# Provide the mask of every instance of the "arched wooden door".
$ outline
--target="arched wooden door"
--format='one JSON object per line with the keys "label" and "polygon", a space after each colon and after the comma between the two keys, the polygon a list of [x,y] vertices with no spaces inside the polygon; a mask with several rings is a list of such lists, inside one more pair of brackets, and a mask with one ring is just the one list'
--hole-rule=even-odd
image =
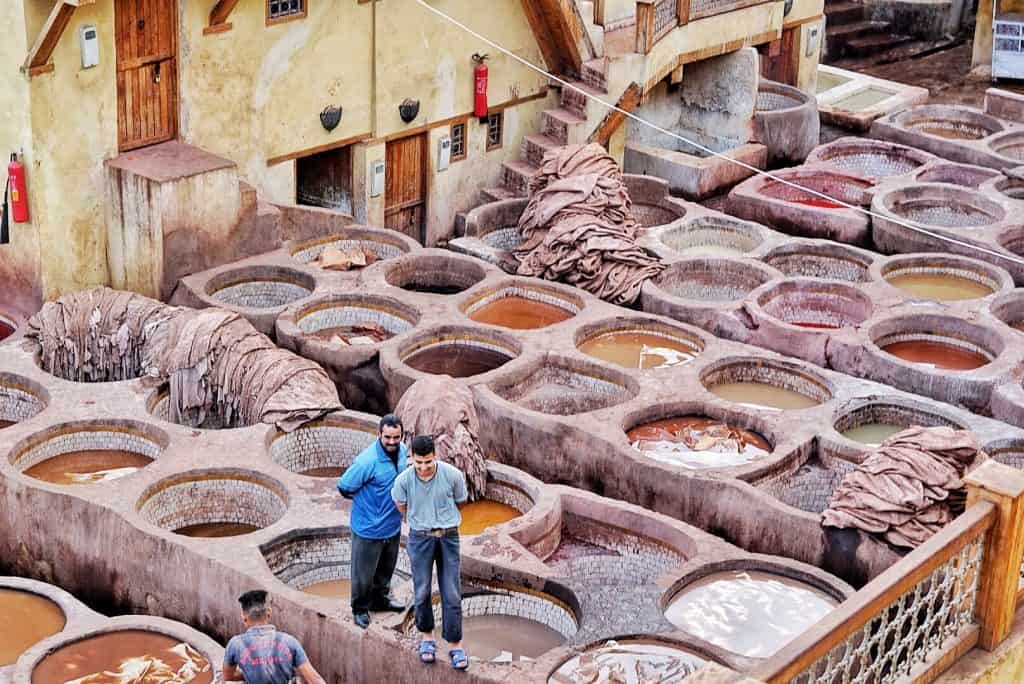
{"label": "arched wooden door", "polygon": [[173,0],[115,0],[116,49],[117,57],[116,71],[118,110],[118,130],[119,150],[125,151],[174,139],[177,133],[178,105],[177,74],[177,2]]}

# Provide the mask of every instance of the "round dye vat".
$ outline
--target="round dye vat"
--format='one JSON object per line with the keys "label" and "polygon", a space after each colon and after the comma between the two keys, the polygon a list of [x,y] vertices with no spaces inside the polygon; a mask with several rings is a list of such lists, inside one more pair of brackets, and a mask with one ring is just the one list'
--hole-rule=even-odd
{"label": "round dye vat", "polygon": [[508,354],[499,350],[471,345],[462,345],[454,343],[431,346],[418,351],[403,360],[411,367],[422,372],[434,374],[444,374],[456,378],[468,377],[494,370],[512,359]]}
{"label": "round dye vat", "polygon": [[498,298],[470,312],[468,317],[476,322],[516,329],[536,329],[546,327],[573,317],[574,313],[564,308],[549,303],[515,295]]}
{"label": "round dye vat", "polygon": [[380,325],[367,324],[367,325],[342,326],[323,328],[305,336],[327,343],[336,343],[346,345],[370,345],[382,342],[394,336]]}
{"label": "round dye vat", "polygon": [[906,361],[934,369],[955,370],[973,370],[989,363],[989,359],[979,353],[950,344],[925,340],[918,340],[893,343],[883,346],[881,350]]}
{"label": "round dye vat", "polygon": [[[516,616],[504,615],[476,615],[463,618],[463,646],[472,659],[498,663],[519,661],[525,659],[534,659],[564,643],[565,639],[558,631],[540,622]],[[450,645],[442,639],[438,646],[439,656],[448,652]]]}
{"label": "round dye vat", "polygon": [[935,122],[914,126],[918,132],[948,139],[957,140],[976,140],[986,136],[988,134],[982,129],[955,121],[945,122]]}
{"label": "round dye vat", "polygon": [[10,336],[15,332],[15,328],[2,320],[0,320],[0,341],[1,341]]}
{"label": "round dye vat", "polygon": [[300,472],[301,475],[312,477],[335,478],[340,478],[346,469],[342,467],[335,467],[327,466],[308,469]]}
{"label": "round dye vat", "polygon": [[458,529],[462,535],[478,535],[488,528],[517,518],[521,515],[520,511],[510,505],[490,500],[480,500],[466,505],[460,510],[462,521]]}
{"label": "round dye vat", "polygon": [[627,368],[654,369],[684,365],[696,358],[697,353],[691,345],[668,336],[650,332],[626,331],[617,331],[597,335],[579,344],[579,350],[586,355]]}
{"label": "round dye vat", "polygon": [[[602,646],[588,650],[583,656],[576,656],[567,661],[551,675],[547,684],[573,684],[596,681],[621,682],[625,684],[647,684],[652,681],[662,684],[682,684],[685,677],[699,669],[706,663],[705,659],[685,650],[652,641],[631,640],[627,642],[611,641]],[[589,663],[584,664],[584,655]],[[646,674],[642,679],[640,671]]]}
{"label": "round dye vat", "polygon": [[202,654],[188,644],[170,636],[139,630],[125,630],[101,634],[63,646],[47,656],[37,665],[32,674],[32,684],[55,684],[59,682],[83,681],[92,684],[110,684],[132,682],[173,682],[177,684],[210,684],[213,680],[213,667]]}
{"label": "round dye vat", "polygon": [[42,596],[30,592],[10,589],[0,589],[0,667],[14,664],[21,655],[36,643],[63,630],[66,621],[64,613],[56,603]]}
{"label": "round dye vat", "polygon": [[253,533],[261,528],[257,526],[245,523],[225,522],[214,522],[212,523],[204,523],[185,526],[174,530],[175,534],[196,538],[219,538],[237,536]]}
{"label": "round dye vat", "polygon": [[23,471],[27,476],[50,483],[64,485],[92,484],[114,480],[134,473],[152,462],[152,459],[144,455],[131,452],[114,450],[83,450],[63,454],[43,461]]}
{"label": "round dye vat", "polygon": [[803,583],[770,573],[757,571],[730,571],[715,573],[688,585],[672,599],[665,612],[666,618],[680,629],[725,649],[744,656],[762,658],[770,656],[834,609],[838,603],[823,592]]}
{"label": "round dye vat", "polygon": [[312,595],[325,598],[344,599],[349,599],[351,596],[351,580],[347,579],[337,579],[324,581],[312,584],[302,588],[302,592]]}
{"label": "round dye vat", "polygon": [[730,257],[741,256],[746,253],[745,251],[728,245],[705,244],[701,245],[697,245],[680,250],[678,250],[679,254],[690,257],[703,256]]}
{"label": "round dye vat", "polygon": [[741,382],[727,382],[714,385],[707,389],[714,394],[725,400],[756,408],[766,408],[782,410],[787,409],[801,409],[816,406],[821,402],[817,400],[794,391],[759,382],[745,381]]}
{"label": "round dye vat", "polygon": [[913,295],[937,301],[955,301],[973,299],[987,296],[993,293],[993,289],[982,283],[969,279],[951,275],[919,273],[892,276],[886,279],[888,283]]}
{"label": "round dye vat", "polygon": [[650,458],[662,462],[693,469],[730,467],[748,464],[769,454],[772,447],[761,435],[700,416],[685,416],[656,421],[633,428],[626,433],[631,446]]}
{"label": "round dye vat", "polygon": [[817,198],[809,198],[811,199],[789,200],[793,203],[816,208],[829,209],[840,209],[845,208],[844,205],[828,200]]}
{"label": "round dye vat", "polygon": [[893,424],[881,423],[870,423],[845,430],[841,434],[848,439],[862,443],[868,446],[878,446],[886,439],[908,428]]}

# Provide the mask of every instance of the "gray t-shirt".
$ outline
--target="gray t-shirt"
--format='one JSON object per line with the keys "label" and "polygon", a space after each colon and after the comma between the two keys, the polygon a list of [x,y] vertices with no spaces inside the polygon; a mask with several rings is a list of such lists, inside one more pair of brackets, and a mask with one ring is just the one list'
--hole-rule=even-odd
{"label": "gray t-shirt", "polygon": [[273,625],[264,625],[250,628],[245,632],[230,639],[225,651],[225,663],[229,666],[238,666],[241,670],[246,684],[288,684],[297,674],[297,668],[307,662],[308,658],[303,648],[294,637],[286,633],[277,631]]}
{"label": "gray t-shirt", "polygon": [[424,531],[433,529],[458,527],[461,522],[461,516],[457,504],[466,502],[468,495],[465,476],[458,468],[438,460],[436,474],[428,481],[424,482],[417,476],[410,460],[410,466],[397,477],[392,488],[392,497],[396,503],[407,505],[407,519],[410,530]]}

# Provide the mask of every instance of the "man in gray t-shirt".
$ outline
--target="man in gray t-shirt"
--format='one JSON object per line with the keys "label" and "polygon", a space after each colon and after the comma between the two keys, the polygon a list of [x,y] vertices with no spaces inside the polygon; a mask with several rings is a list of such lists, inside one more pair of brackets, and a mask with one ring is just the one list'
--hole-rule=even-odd
{"label": "man in gray t-shirt", "polygon": [[224,682],[242,681],[248,684],[288,684],[299,673],[307,684],[326,684],[324,680],[311,665],[303,648],[292,635],[279,631],[270,623],[271,611],[266,604],[267,591],[255,590],[244,593],[239,599],[242,609],[242,619],[248,631],[232,638],[226,647],[223,674]]}
{"label": "man in gray t-shirt", "polygon": [[398,509],[405,517],[409,525],[408,550],[414,585],[416,626],[421,635],[419,653],[421,662],[430,663],[435,661],[434,618],[431,591],[433,568],[436,559],[442,610],[442,636],[452,647],[449,653],[452,668],[466,670],[470,662],[462,644],[460,543],[458,528],[461,522],[460,508],[469,500],[465,476],[458,468],[437,460],[434,453],[434,443],[432,437],[420,435],[412,440],[411,466],[397,476],[392,489],[392,496]]}

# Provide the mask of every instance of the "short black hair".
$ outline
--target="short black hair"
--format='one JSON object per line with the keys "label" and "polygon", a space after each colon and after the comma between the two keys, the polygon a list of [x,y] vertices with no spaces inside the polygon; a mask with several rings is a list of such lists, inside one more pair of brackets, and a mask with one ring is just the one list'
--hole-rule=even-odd
{"label": "short black hair", "polygon": [[412,439],[411,448],[414,455],[424,456],[434,452],[435,446],[433,438],[427,435],[417,435]]}
{"label": "short black hair", "polygon": [[382,433],[385,427],[396,427],[404,430],[404,428],[401,419],[396,414],[390,413],[385,415],[380,419],[379,426],[379,433]]}
{"label": "short black hair", "polygon": [[251,619],[262,619],[266,617],[268,612],[266,604],[268,592],[262,590],[253,590],[243,593],[238,599],[244,614]]}

